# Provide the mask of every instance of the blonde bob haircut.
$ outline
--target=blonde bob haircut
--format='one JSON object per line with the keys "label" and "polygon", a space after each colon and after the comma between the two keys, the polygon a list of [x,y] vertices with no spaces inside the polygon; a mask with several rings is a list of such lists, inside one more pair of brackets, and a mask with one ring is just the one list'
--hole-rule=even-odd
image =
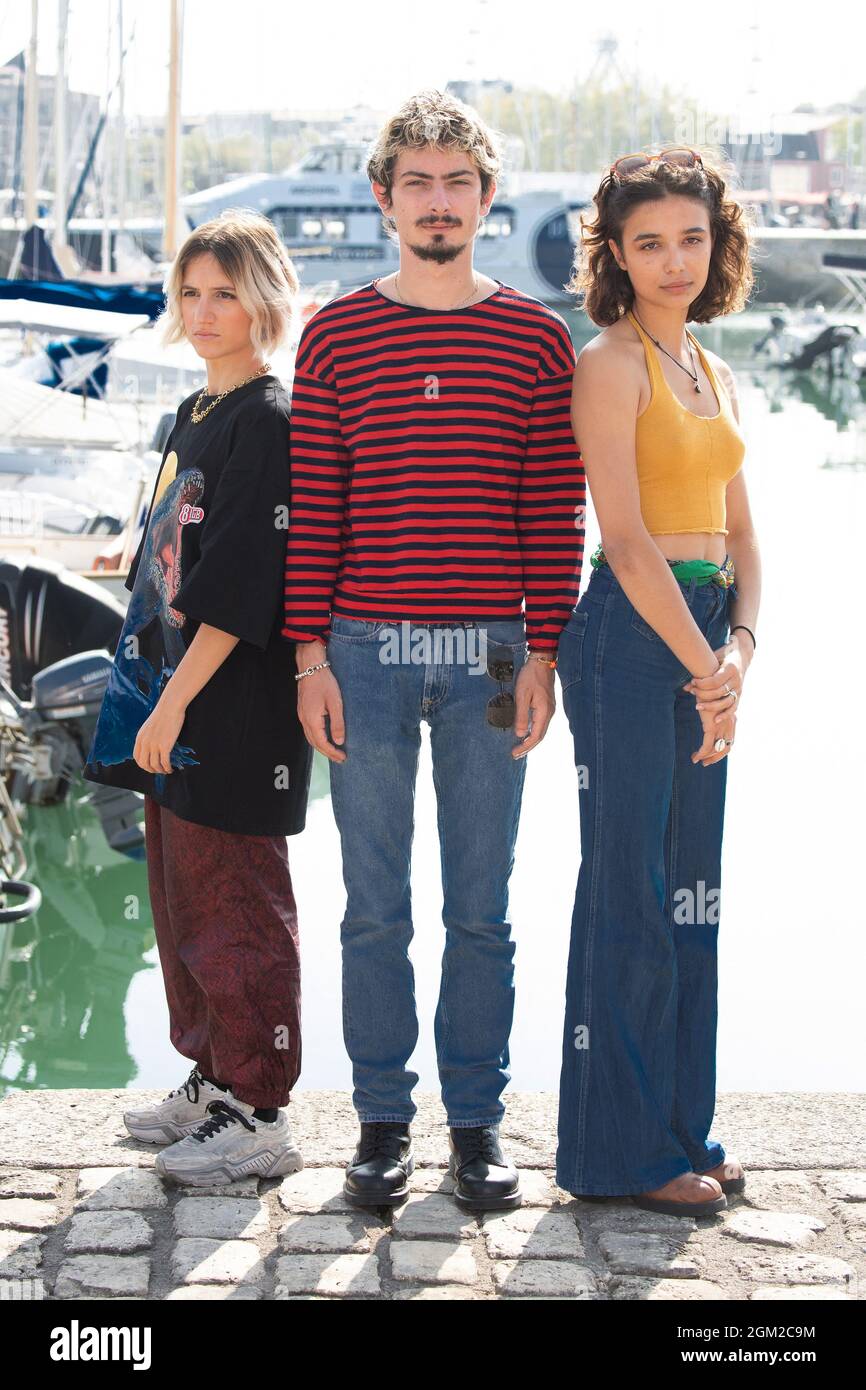
{"label": "blonde bob haircut", "polygon": [[275,350],[286,336],[292,321],[294,299],[299,289],[298,276],[274,225],[268,218],[248,210],[232,208],[196,228],[186,239],[179,250],[164,283],[166,307],[159,321],[164,344],[171,344],[185,339],[181,308],[182,288],[189,264],[200,255],[212,254],[236,290],[240,304],[252,319],[250,334],[252,345],[263,356]]}

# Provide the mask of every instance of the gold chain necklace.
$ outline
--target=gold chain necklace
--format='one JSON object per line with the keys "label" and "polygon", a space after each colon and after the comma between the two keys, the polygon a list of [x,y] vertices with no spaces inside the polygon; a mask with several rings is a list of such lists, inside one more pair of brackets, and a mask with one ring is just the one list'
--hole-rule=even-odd
{"label": "gold chain necklace", "polygon": [[[450,312],[464,307],[473,296],[477,293],[479,288],[477,276],[473,271],[473,288],[463,301],[456,305],[451,307]],[[425,307],[423,306],[409,306],[400,293],[398,284],[399,276],[399,271],[395,276],[394,287],[399,302],[407,307]]]}
{"label": "gold chain necklace", "polygon": [[190,418],[193,423],[197,424],[204,420],[207,416],[228,394],[255,379],[270,372],[272,364],[266,363],[254,373],[218,395],[214,399],[208,406],[200,410],[201,402],[207,394],[207,387],[202,390],[192,410]]}

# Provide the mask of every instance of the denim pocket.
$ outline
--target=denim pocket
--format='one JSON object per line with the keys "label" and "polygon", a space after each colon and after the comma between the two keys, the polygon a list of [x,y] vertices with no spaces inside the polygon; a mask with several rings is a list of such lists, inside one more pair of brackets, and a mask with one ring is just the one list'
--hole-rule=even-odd
{"label": "denim pocket", "polygon": [[331,620],[330,627],[330,636],[343,642],[361,643],[374,640],[388,623],[382,620],[372,621],[350,619],[334,615]]}
{"label": "denim pocket", "polygon": [[632,609],[630,623],[631,627],[649,641],[659,644],[662,640],[657,632],[642,617],[632,604]]}
{"label": "denim pocket", "polygon": [[525,648],[527,641],[524,623],[520,620],[515,621],[498,620],[487,622],[482,622],[477,625],[477,630],[482,646],[486,645],[490,649],[500,647],[507,648],[513,652],[518,652]]}
{"label": "denim pocket", "polygon": [[717,605],[714,609],[707,634],[707,639],[714,648],[724,646],[729,639],[729,611],[731,599],[731,590],[721,590]]}
{"label": "denim pocket", "polygon": [[567,624],[560,634],[560,639],[557,668],[559,672],[563,693],[582,678],[582,652],[589,619],[589,611],[576,609],[571,615]]}
{"label": "denim pocket", "polygon": [[695,620],[709,642],[711,634],[715,634],[720,627],[726,626],[729,600],[729,591],[714,583],[707,586],[705,590],[698,590],[692,610]]}

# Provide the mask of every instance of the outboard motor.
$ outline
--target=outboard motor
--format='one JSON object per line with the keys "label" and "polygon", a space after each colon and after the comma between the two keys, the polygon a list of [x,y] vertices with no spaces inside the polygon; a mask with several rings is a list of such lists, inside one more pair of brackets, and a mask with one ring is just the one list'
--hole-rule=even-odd
{"label": "outboard motor", "polygon": [[[65,658],[37,673],[32,680],[32,706],[43,745],[53,749],[50,772],[33,790],[29,800],[37,799],[43,804],[61,799],[68,791],[72,777],[80,773],[92,742],[97,719],[112,667],[112,658],[104,651],[88,651]],[[140,794],[126,789],[87,783],[89,800],[99,814],[108,843],[115,850],[135,858],[143,858],[143,839],[139,823],[142,801]]]}
{"label": "outboard motor", "polygon": [[0,562],[0,676],[21,698],[29,699],[34,675],[44,667],[75,653],[104,649],[113,656],[123,625],[125,610],[120,602],[93,582],[78,576],[59,564],[45,559],[1,557]]}
{"label": "outboard motor", "polygon": [[[13,804],[52,804],[67,797],[87,758],[125,614],[121,604],[93,583],[47,561],[20,563],[7,559],[0,561],[0,691],[6,697],[0,708],[0,770]],[[99,816],[110,847],[137,860],[145,856],[140,822],[143,799],[138,792],[82,782],[88,800]]]}

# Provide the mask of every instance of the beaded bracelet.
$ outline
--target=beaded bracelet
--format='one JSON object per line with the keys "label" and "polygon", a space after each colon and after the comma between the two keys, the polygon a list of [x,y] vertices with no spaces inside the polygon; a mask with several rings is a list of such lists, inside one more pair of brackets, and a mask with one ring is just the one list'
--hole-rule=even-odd
{"label": "beaded bracelet", "polygon": [[321,663],[314,665],[299,673],[295,674],[295,680],[298,681],[304,677],[323,669],[330,667],[331,663],[326,660]]}

